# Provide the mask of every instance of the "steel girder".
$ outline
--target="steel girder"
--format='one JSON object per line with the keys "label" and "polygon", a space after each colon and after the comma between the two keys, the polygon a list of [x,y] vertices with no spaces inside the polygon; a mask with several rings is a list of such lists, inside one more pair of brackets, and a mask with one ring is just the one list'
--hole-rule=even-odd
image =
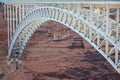
{"label": "steel girder", "polygon": [[[109,29],[108,35],[106,32],[105,16],[101,15],[100,15],[93,13],[93,19],[91,20],[89,16],[89,13],[90,11],[86,9],[82,9],[78,15],[77,9],[73,11],[68,10],[54,7],[46,6],[48,7],[43,7],[37,8],[27,14],[22,20],[18,26],[11,42],[9,47],[8,54],[8,59],[11,60],[13,55],[14,55],[17,50],[20,55],[21,58],[22,56],[22,54],[25,47],[32,34],[34,33],[37,28],[45,22],[51,20],[56,21],[67,26],[69,28],[80,35],[81,36],[93,46],[108,62],[120,73],[120,36],[120,24],[110,19],[109,20],[110,24],[108,25],[112,25]],[[118,31],[119,29],[119,33]]]}

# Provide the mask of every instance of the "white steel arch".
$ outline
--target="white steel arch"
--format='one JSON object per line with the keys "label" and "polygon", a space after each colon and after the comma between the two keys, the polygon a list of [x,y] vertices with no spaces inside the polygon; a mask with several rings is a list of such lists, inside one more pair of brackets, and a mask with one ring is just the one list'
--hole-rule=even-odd
{"label": "white steel arch", "polygon": [[[102,15],[97,15],[93,13],[92,12],[93,16],[95,15],[92,20],[87,16],[89,16],[88,14],[84,14],[84,11],[83,14],[79,15],[75,13],[74,12],[59,8],[55,7],[45,6],[47,7],[40,7],[33,10],[26,15],[22,20],[18,26],[16,30],[10,43],[10,44],[8,52],[8,59],[9,61],[13,61],[13,59],[21,60],[22,55],[25,45],[26,47],[27,42],[32,34],[34,33],[37,28],[45,22],[51,20],[56,21],[65,25],[80,35],[87,41],[103,56],[116,70],[116,71],[120,73],[120,31],[117,30],[120,30],[120,24],[108,18],[108,21],[109,19],[111,25],[112,25],[109,31],[105,29],[109,29],[106,25],[104,20],[107,19]],[[86,11],[86,13],[88,12],[90,11]],[[18,53],[16,56],[16,52]],[[87,9],[82,9],[85,10]]]}

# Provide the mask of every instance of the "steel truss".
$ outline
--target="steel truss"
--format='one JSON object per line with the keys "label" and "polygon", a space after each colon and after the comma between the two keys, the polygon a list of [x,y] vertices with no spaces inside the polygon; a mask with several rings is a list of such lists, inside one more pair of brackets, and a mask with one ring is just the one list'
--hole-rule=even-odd
{"label": "steel truss", "polygon": [[32,35],[41,25],[47,21],[52,20],[60,23],[65,25],[72,30],[77,33],[81,36],[87,41],[104,57],[115,69],[119,74],[120,72],[120,22],[119,24],[120,18],[120,10],[118,7],[116,10],[117,15],[116,20],[113,20],[109,18],[110,12],[109,4],[105,4],[105,8],[102,8],[102,11],[100,11],[96,12],[95,9],[94,4],[90,4],[88,3],[89,6],[87,7],[84,6],[80,3],[53,3],[55,4],[49,3],[37,3],[31,4],[33,3],[20,4],[16,3],[18,4],[6,4],[4,5],[5,17],[7,19],[8,25],[8,62],[9,64],[14,61],[21,61],[24,49],[28,41]]}

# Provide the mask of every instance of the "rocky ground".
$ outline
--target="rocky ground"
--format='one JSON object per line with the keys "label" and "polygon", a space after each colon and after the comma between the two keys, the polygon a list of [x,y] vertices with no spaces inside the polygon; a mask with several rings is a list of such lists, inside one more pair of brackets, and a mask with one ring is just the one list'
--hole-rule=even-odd
{"label": "rocky ground", "polygon": [[[22,73],[20,78],[22,78],[21,80],[67,80],[120,80],[120,76],[105,59],[101,56],[99,52],[98,52],[88,43],[81,37],[65,26],[59,23],[52,21],[48,21],[43,25],[33,34],[28,43],[24,51],[23,64],[23,68]],[[3,18],[3,11],[1,11],[0,14],[0,80],[7,80],[7,70],[6,65],[7,47],[7,29],[6,22]],[[17,76],[15,76],[21,73],[17,72],[12,74],[13,76],[12,80],[19,80]],[[60,39],[56,41],[53,38],[54,34],[58,34],[60,37]]]}
{"label": "rocky ground", "polygon": [[4,8],[0,6],[0,79],[1,80],[1,78],[3,78],[5,76],[6,72],[6,63],[7,49],[7,25],[6,21],[3,17],[5,16],[3,16],[3,12],[2,8]]}

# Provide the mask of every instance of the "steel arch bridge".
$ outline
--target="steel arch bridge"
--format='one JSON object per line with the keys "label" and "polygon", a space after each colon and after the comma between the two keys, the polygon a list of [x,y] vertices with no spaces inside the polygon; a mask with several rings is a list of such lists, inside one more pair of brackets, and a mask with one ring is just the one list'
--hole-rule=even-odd
{"label": "steel arch bridge", "polygon": [[[105,2],[91,2],[87,1],[83,2],[82,1],[76,2],[65,2],[61,3],[57,2],[54,3],[50,2],[47,3],[47,2],[26,3],[16,2],[15,4],[14,0],[12,3],[6,0],[6,2],[4,6],[5,18],[7,19],[8,23],[8,57],[7,55],[8,61],[8,65],[9,65],[14,61],[18,61],[19,63],[21,62],[24,49],[28,41],[34,32],[44,23],[50,20],[52,20],[60,23],[67,26],[69,28],[81,36],[88,42],[105,58],[114,68],[119,74],[120,72],[120,27],[119,18],[120,12],[119,10],[120,6],[120,2],[109,2],[111,1]],[[116,20],[112,20],[109,16],[110,10],[110,8],[116,8],[117,18]],[[103,8],[102,12],[101,10],[97,8],[95,10],[95,6],[98,7]],[[113,7],[114,4],[119,6]],[[98,6],[99,4],[103,6]]]}

